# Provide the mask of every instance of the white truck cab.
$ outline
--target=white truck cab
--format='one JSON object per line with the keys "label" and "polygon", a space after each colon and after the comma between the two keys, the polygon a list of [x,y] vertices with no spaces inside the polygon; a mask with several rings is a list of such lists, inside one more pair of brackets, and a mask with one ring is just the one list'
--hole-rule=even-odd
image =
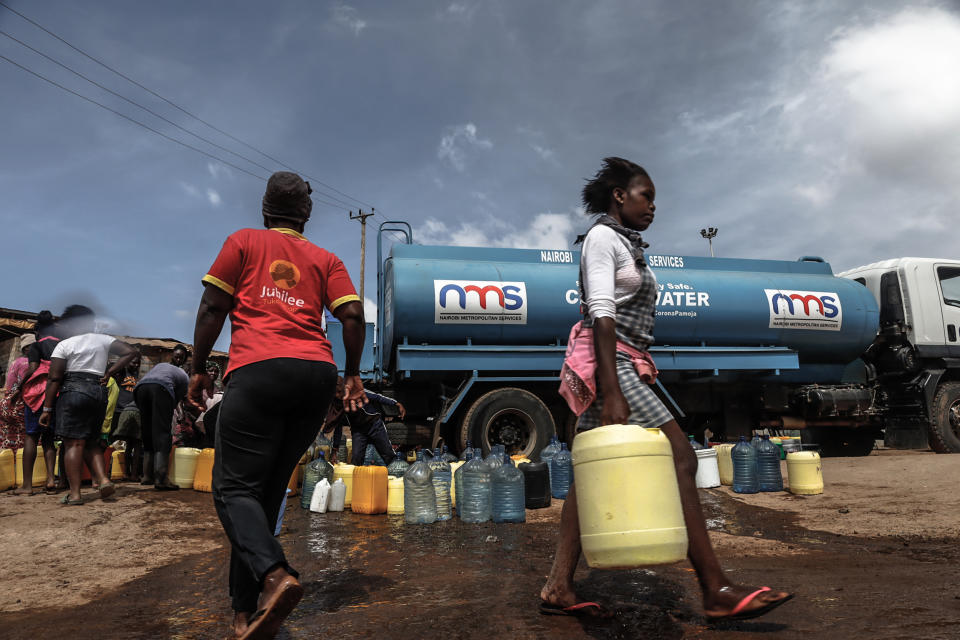
{"label": "white truck cab", "polygon": [[937,452],[960,452],[960,260],[906,257],[878,262],[842,272],[836,275],[860,282],[872,292],[880,306],[880,326],[877,339],[863,358],[875,368],[886,407],[885,439],[895,446],[923,446],[926,439]]}
{"label": "white truck cab", "polygon": [[[922,357],[960,357],[960,265],[958,260],[907,257],[883,261],[849,270],[836,275],[860,282],[871,291],[881,306],[881,328],[898,320],[897,305],[902,311],[902,322],[907,338]],[[899,301],[895,298],[894,286],[899,292]]]}

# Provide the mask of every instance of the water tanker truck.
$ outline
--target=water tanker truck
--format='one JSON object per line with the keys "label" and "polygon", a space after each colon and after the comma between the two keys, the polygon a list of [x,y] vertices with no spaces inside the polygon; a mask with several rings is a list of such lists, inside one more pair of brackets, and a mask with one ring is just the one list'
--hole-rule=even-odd
{"label": "water tanker truck", "polygon": [[[660,371],[656,391],[688,432],[717,441],[750,434],[753,429],[800,430],[804,441],[818,443],[826,455],[866,455],[881,437],[891,446],[906,448],[932,447],[939,452],[960,452],[960,261],[908,258],[879,262],[834,276],[829,264],[817,256],[791,261],[648,255],[647,260],[659,280],[655,342],[649,349]],[[580,318],[578,251],[417,245],[407,222],[381,224],[378,240],[377,323],[369,327],[362,367],[368,385],[400,400],[407,409],[406,420],[387,423],[392,441],[403,446],[448,444],[456,452],[469,443],[488,451],[492,444],[503,443],[511,453],[536,455],[554,433],[571,442],[576,420],[558,394],[558,377],[570,329]],[[385,231],[402,238],[383,259]],[[333,344],[342,351],[338,324],[328,326]]]}

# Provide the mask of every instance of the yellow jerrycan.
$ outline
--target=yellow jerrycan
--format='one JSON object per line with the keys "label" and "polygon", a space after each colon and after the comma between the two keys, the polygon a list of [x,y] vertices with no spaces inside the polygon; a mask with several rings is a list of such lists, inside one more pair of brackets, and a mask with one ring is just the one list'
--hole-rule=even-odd
{"label": "yellow jerrycan", "polygon": [[203,448],[198,456],[193,483],[193,490],[201,492],[212,492],[212,472],[215,456],[215,449],[211,448]]}
{"label": "yellow jerrycan", "polygon": [[716,447],[718,467],[721,485],[732,486],[733,482],[733,473],[732,450],[735,445],[731,443],[720,444]]}
{"label": "yellow jerrycan", "polygon": [[173,453],[168,475],[171,481],[182,489],[189,489],[193,487],[193,483],[197,460],[200,454],[200,449],[189,447],[176,447]]}
{"label": "yellow jerrycan", "polygon": [[345,509],[352,507],[353,487],[354,480],[353,478],[355,466],[351,464],[340,463],[334,466],[334,483],[338,478],[342,479],[346,487],[346,493],[344,505]]}
{"label": "yellow jerrycan", "polygon": [[456,476],[456,470],[465,464],[465,461],[450,462],[451,472],[450,494],[451,496],[451,506],[455,508],[456,506],[456,488],[454,479]]}
{"label": "yellow jerrycan", "polygon": [[355,467],[353,475],[353,490],[351,510],[355,513],[372,514],[382,514],[387,512],[388,504],[388,490],[387,471],[386,467],[373,465]]}
{"label": "yellow jerrycan", "polygon": [[666,435],[658,428],[644,428],[633,425],[609,425],[580,433],[575,437],[572,452],[582,549],[589,566],[595,568],[627,568],[676,562],[686,558],[688,543],[671,447]]}
{"label": "yellow jerrycan", "polygon": [[[43,447],[38,444],[37,449],[36,459],[34,463],[32,478],[32,484],[34,488],[38,487],[42,488],[46,481],[46,468]],[[23,448],[16,450],[15,461],[15,487],[19,487],[23,485]]]}
{"label": "yellow jerrycan", "polygon": [[0,491],[4,491],[14,487],[16,479],[15,458],[14,450],[9,449],[2,449],[0,452]]}
{"label": "yellow jerrycan", "polygon": [[402,477],[390,477],[388,480],[388,494],[387,513],[391,515],[403,515],[404,511],[404,483]]}
{"label": "yellow jerrycan", "polygon": [[111,455],[110,472],[110,480],[115,481],[122,480],[124,476],[125,458],[125,452],[121,450],[114,450]]}
{"label": "yellow jerrycan", "polygon": [[801,495],[813,495],[822,494],[824,490],[821,461],[819,454],[815,451],[796,451],[786,454],[786,460],[788,473],[789,491],[794,494]]}

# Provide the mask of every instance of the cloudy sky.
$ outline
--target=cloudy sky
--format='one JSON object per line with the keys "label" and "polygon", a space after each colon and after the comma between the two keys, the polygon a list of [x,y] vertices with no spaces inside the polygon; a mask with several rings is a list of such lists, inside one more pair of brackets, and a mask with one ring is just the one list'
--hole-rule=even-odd
{"label": "cloudy sky", "polygon": [[[267,174],[289,166],[309,176],[317,192],[308,237],[340,255],[359,279],[359,224],[347,220],[347,209],[375,205],[378,223],[388,218],[410,220],[418,243],[564,248],[589,222],[578,209],[579,190],[605,155],[621,155],[645,165],[657,185],[658,218],[646,237],[656,253],[705,254],[700,227],[719,226],[715,247],[720,256],[792,259],[821,254],[839,270],[884,258],[911,255],[958,258],[955,224],[960,203],[960,9],[956,2],[792,2],[595,0],[359,2],[90,2],[1,0],[43,27],[164,98],[138,88],[7,9],[0,11],[0,200],[2,307],[59,312],[67,302],[86,302],[113,320],[114,331],[190,340],[202,276],[230,231],[260,224],[259,205]],[[188,149],[31,75],[11,61],[231,165]],[[75,70],[154,114],[93,85],[12,38]],[[369,251],[367,296],[375,285],[375,261]]]}

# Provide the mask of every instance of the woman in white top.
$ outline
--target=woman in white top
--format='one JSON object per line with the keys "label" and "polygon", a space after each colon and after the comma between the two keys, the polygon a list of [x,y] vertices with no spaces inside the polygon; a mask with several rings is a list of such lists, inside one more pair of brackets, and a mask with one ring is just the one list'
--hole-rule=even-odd
{"label": "woman in white top", "polygon": [[[138,353],[130,346],[107,335],[93,333],[95,317],[93,310],[81,305],[71,305],[65,310],[59,322],[60,334],[65,338],[57,345],[52,354],[40,424],[47,428],[56,404],[56,433],[64,442],[65,451],[64,464],[71,492],[62,499],[63,504],[82,505],[80,489],[82,466],[85,461],[95,481],[99,483],[99,493],[102,498],[112,495],[116,489],[105,472],[104,460],[98,443],[107,405],[106,383],[113,374],[127,366]],[[107,371],[107,364],[111,354],[120,356],[116,363]]]}
{"label": "woman in white top", "polygon": [[[583,431],[610,424],[634,424],[660,428],[671,443],[689,542],[688,557],[699,579],[703,595],[704,613],[709,621],[754,618],[788,601],[793,595],[765,587],[758,588],[732,583],[724,573],[710,542],[695,483],[697,459],[682,429],[647,384],[627,351],[645,352],[654,339],[657,282],[644,257],[645,244],[640,234],[654,222],[655,187],[645,169],[628,160],[613,157],[603,159],[604,166],[584,188],[582,195],[587,214],[600,216],[586,235],[581,260],[585,309],[584,326],[591,327],[597,365],[596,372],[597,395],[592,405],[578,418],[577,431]],[[604,617],[610,613],[597,602],[580,601],[574,590],[573,578],[581,552],[575,484],[571,486],[561,514],[560,536],[551,572],[541,592],[540,612],[555,615]]]}

